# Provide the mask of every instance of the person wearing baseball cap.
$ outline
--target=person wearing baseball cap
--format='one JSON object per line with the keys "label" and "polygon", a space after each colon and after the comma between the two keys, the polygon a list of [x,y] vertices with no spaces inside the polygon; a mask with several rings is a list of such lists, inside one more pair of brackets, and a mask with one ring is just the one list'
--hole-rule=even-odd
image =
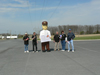
{"label": "person wearing baseball cap", "polygon": [[24,37],[23,37],[25,48],[24,54],[25,53],[27,53],[25,52],[29,53],[28,48],[29,42],[29,38],[26,32]]}
{"label": "person wearing baseball cap", "polygon": [[69,33],[67,35],[68,49],[68,52],[70,52],[70,42],[72,46],[72,52],[74,52],[74,47],[73,40],[75,37],[74,33],[70,31],[72,30],[70,29],[69,28]]}
{"label": "person wearing baseball cap", "polygon": [[50,52],[49,43],[50,40],[51,42],[51,34],[49,30],[47,30],[48,26],[48,22],[47,21],[43,21],[42,23],[42,27],[43,29],[44,30],[40,31],[40,37],[42,49],[42,52],[45,52],[45,45],[47,49],[47,52]]}

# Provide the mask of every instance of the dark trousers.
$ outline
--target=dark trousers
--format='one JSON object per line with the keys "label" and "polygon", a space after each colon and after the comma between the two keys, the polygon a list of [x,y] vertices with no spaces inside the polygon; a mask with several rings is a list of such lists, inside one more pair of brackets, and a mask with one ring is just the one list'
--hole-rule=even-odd
{"label": "dark trousers", "polygon": [[36,52],[37,50],[37,42],[33,42],[32,45],[33,43],[33,50],[34,52],[34,47],[36,47]]}
{"label": "dark trousers", "polygon": [[49,44],[49,42],[45,42],[41,43],[42,47],[42,51],[45,51],[45,47],[46,45],[46,49],[49,51],[50,51]]}

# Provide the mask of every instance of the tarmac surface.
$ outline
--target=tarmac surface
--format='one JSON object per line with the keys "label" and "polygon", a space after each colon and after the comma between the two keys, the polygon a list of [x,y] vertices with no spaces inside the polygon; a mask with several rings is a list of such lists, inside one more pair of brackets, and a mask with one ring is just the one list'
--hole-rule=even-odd
{"label": "tarmac surface", "polygon": [[[32,42],[30,41],[29,47],[30,53],[24,53],[24,45],[23,40],[16,39],[14,40],[6,40],[0,41],[0,75],[100,75],[100,40],[88,41],[74,41],[75,51],[74,53],[70,52],[68,54],[67,49],[67,43],[66,46],[66,50],[65,52],[59,51],[53,51],[54,46],[54,43],[52,42],[50,42],[50,48],[52,51],[50,52],[48,52],[42,53],[41,49],[41,45],[39,41],[38,44],[38,48],[39,52],[37,53],[33,53],[32,50]],[[61,49],[61,45],[60,43],[60,47]]]}

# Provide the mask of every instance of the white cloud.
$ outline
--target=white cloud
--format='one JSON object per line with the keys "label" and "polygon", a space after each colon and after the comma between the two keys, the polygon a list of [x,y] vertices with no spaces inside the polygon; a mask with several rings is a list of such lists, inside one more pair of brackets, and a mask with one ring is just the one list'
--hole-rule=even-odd
{"label": "white cloud", "polygon": [[59,11],[62,11],[58,13],[55,13],[51,19],[49,20],[51,21],[49,21],[52,26],[53,26],[55,22],[55,25],[60,25],[64,24],[62,25],[70,24],[74,24],[72,25],[78,24],[79,25],[92,24],[92,25],[96,24],[100,24],[99,18],[100,14],[99,15],[100,11],[100,1],[98,0],[94,0],[88,3],[78,4],[78,5],[67,7],[66,5],[66,10],[64,10],[64,11],[60,9]]}
{"label": "white cloud", "polygon": [[[27,3],[30,3],[28,1],[22,0],[13,0],[10,2],[6,2],[6,3],[1,2],[0,5],[2,7],[9,7],[9,6],[13,8],[16,7],[27,7]],[[14,3],[10,3],[13,1],[14,1]],[[16,3],[17,2],[19,3]]]}
{"label": "white cloud", "polygon": [[[88,25],[92,24],[92,25],[96,24],[100,24],[99,17],[100,19],[100,0],[92,0],[91,2],[80,4],[75,5],[71,6],[63,6],[58,8],[57,11],[51,18],[50,17],[53,11],[48,13],[46,16],[47,18],[48,16],[48,19],[46,19],[42,17],[42,18],[41,22],[42,20],[46,20],[49,22],[49,26],[60,25],[64,25],[69,24],[69,25],[73,24],[73,25],[77,24],[79,25],[83,25],[87,24]],[[36,27],[40,27],[41,29],[41,24],[40,22],[39,24],[40,20],[34,22],[34,25],[31,25],[31,22],[27,21],[17,21],[16,19],[16,21],[11,18],[12,17],[6,18],[0,17],[0,23],[2,26],[0,27],[7,27],[8,29],[13,28],[11,29],[15,29],[15,31],[21,31],[25,32],[26,30],[30,30],[30,33],[33,32],[33,29],[31,28]],[[18,11],[21,12],[26,10],[26,11],[29,9],[22,9],[25,8],[25,4],[26,6],[25,2],[22,2],[25,0],[15,0],[21,4],[16,5],[18,4],[14,5],[12,3],[11,5],[9,4],[5,6],[5,7],[0,7],[0,13],[1,12],[6,13],[10,12],[12,16],[13,13],[15,13],[13,16],[15,15],[16,17],[16,14]],[[44,10],[48,10],[47,12],[56,8],[57,7],[46,7],[46,9],[44,9],[41,7],[39,8],[31,8],[31,11],[39,11],[43,9]],[[15,7],[23,7],[21,8],[13,8]],[[9,5],[10,6],[12,6],[8,8],[7,6]],[[3,6],[3,4],[0,4],[0,6],[2,5]],[[50,20],[48,21],[49,17],[50,19]],[[24,30],[23,28],[24,26]]]}
{"label": "white cloud", "polygon": [[13,0],[22,4],[26,4],[27,1],[23,0]]}
{"label": "white cloud", "polygon": [[19,8],[0,8],[0,12],[3,13],[14,12],[16,12],[20,10]]}
{"label": "white cloud", "polygon": [[[11,2],[5,2],[7,3],[3,2],[5,3],[1,2],[0,3],[0,12],[3,13],[1,12],[5,13],[3,12],[8,13],[10,10],[10,12],[15,11],[15,12],[23,10],[21,9],[23,8],[27,8],[29,4],[29,6],[33,5],[27,1],[23,0],[11,0]],[[16,1],[14,3],[10,3],[13,1]],[[19,3],[16,3],[17,2]]]}

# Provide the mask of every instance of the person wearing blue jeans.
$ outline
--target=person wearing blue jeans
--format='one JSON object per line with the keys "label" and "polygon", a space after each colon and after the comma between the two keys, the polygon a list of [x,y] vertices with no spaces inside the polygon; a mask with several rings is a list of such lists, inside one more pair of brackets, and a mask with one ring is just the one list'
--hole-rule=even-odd
{"label": "person wearing blue jeans", "polygon": [[74,47],[73,40],[75,37],[74,33],[71,32],[71,29],[69,29],[69,33],[67,35],[68,49],[68,52],[70,52],[70,43],[72,47],[72,52],[74,52]]}
{"label": "person wearing blue jeans", "polygon": [[61,40],[62,50],[65,50],[66,43],[65,40],[62,40],[62,42]]}
{"label": "person wearing blue jeans", "polygon": [[70,43],[72,47],[72,51],[74,51],[74,49],[73,40],[69,40],[71,41],[68,41],[68,53],[70,50]]}
{"label": "person wearing blue jeans", "polygon": [[60,51],[65,51],[66,41],[65,43],[66,34],[64,34],[64,31],[62,31],[60,36],[61,40],[62,50]]}
{"label": "person wearing blue jeans", "polygon": [[29,50],[28,49],[28,45],[29,44],[25,45],[25,51]]}
{"label": "person wearing blue jeans", "polygon": [[24,37],[23,37],[25,48],[24,54],[25,53],[27,53],[25,52],[29,53],[28,48],[29,42],[29,38],[26,32]]}

